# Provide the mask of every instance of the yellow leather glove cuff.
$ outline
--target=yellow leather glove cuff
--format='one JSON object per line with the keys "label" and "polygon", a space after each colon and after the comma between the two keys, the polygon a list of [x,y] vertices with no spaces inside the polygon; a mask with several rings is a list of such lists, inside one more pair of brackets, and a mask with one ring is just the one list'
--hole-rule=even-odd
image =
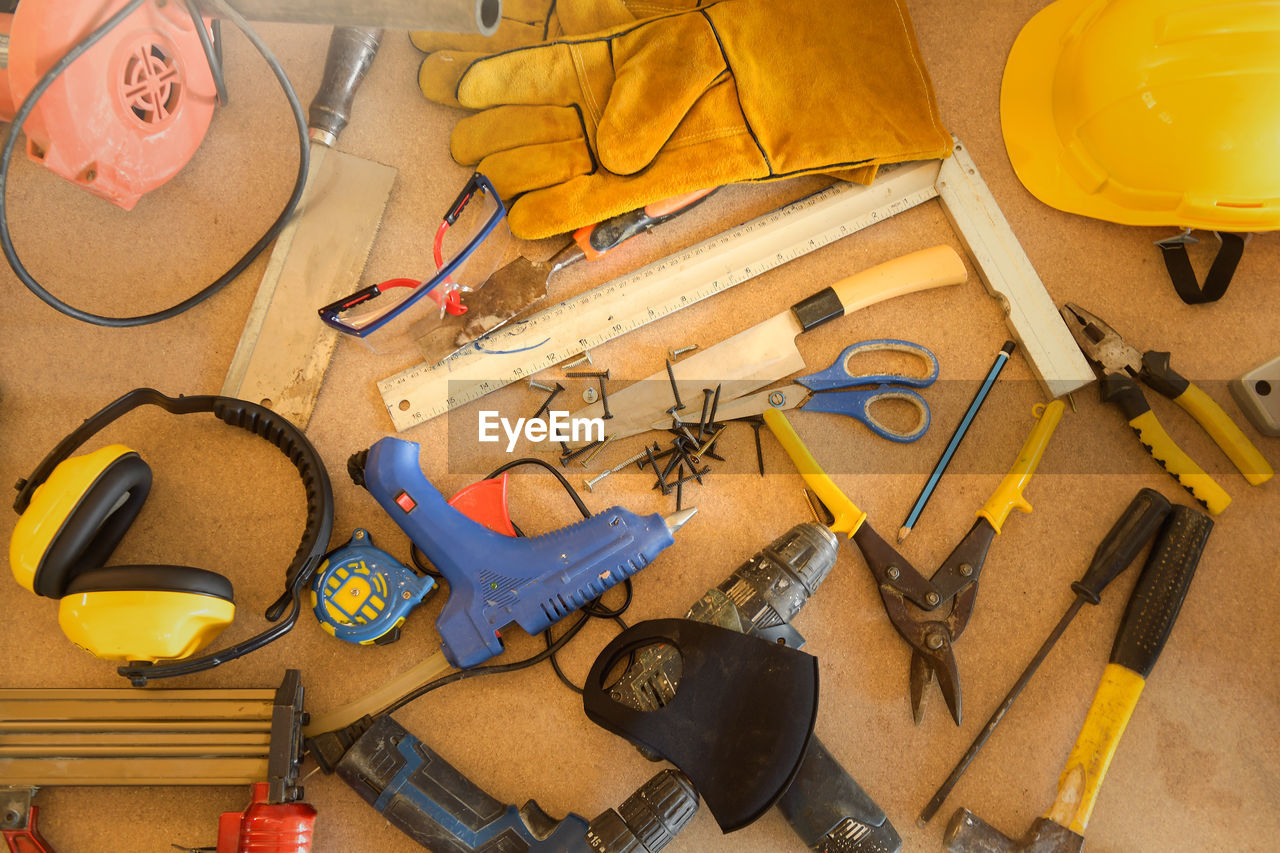
{"label": "yellow leather glove cuff", "polygon": [[564,232],[663,198],[729,182],[775,179],[816,172],[842,172],[861,178],[876,164],[944,156],[951,150],[902,0],[852,0],[837,7],[824,0],[724,0],[708,8],[667,15],[585,36],[510,51],[474,61],[458,83],[457,98],[461,106],[484,111],[459,122],[450,140],[454,159],[487,175],[509,205],[509,223],[517,237],[536,238]]}

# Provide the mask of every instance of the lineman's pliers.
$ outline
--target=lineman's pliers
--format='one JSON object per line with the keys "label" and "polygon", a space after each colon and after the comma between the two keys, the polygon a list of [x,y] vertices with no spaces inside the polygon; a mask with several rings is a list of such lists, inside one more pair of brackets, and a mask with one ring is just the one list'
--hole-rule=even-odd
{"label": "lineman's pliers", "polygon": [[1067,303],[1061,312],[1085,356],[1101,369],[1102,399],[1118,406],[1150,455],[1157,461],[1213,515],[1221,513],[1231,501],[1229,495],[1176,444],[1157,419],[1136,380],[1141,381],[1178,404],[1202,426],[1251,484],[1260,486],[1274,475],[1272,467],[1222,408],[1198,387],[1172,369],[1168,352],[1147,351],[1141,354],[1103,320],[1073,303]]}

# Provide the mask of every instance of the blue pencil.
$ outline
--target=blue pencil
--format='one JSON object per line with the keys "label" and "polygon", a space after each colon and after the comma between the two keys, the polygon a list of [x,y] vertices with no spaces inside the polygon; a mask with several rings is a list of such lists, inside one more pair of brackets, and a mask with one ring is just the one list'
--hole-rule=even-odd
{"label": "blue pencil", "polygon": [[908,536],[918,519],[940,479],[993,385],[1015,348],[1015,341],[1006,341],[981,386],[978,390],[921,492],[898,534],[897,540],[900,544]]}

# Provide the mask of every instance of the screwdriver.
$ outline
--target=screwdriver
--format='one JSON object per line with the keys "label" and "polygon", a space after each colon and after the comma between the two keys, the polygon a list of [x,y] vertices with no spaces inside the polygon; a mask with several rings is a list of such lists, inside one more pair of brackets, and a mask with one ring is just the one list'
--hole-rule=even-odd
{"label": "screwdriver", "polygon": [[1128,567],[1157,532],[1171,511],[1170,502],[1161,494],[1149,488],[1143,488],[1137,494],[1097,548],[1090,564],[1083,577],[1070,586],[1077,596],[1022,674],[944,782],[920,814],[916,824],[922,827],[933,817],[971,763],[1084,603],[1098,604],[1104,588]]}

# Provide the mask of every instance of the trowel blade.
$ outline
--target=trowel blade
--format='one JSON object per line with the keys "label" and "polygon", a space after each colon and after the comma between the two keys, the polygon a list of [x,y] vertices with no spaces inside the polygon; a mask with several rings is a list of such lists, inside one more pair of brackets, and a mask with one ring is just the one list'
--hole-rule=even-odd
{"label": "trowel blade", "polygon": [[535,261],[521,256],[495,271],[478,289],[462,293],[461,302],[468,310],[459,316],[447,314],[417,340],[426,364],[433,365],[440,362],[467,344],[504,324],[545,299],[547,292],[547,280],[554,267],[547,261]]}

